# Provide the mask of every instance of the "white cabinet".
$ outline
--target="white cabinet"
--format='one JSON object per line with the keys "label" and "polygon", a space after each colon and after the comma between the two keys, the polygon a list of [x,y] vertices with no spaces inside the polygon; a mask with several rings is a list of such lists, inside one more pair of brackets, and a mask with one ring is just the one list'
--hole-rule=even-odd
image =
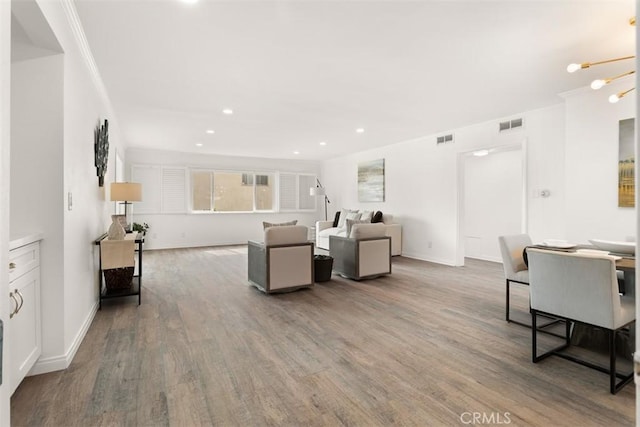
{"label": "white cabinet", "polygon": [[6,347],[9,352],[9,364],[8,377],[11,395],[33,366],[41,354],[41,322],[40,291],[39,242],[35,242],[9,250],[9,277],[10,321],[9,334]]}

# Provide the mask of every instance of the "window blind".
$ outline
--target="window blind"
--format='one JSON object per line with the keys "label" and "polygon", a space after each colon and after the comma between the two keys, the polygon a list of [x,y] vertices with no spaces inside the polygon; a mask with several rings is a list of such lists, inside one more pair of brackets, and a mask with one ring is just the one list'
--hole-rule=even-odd
{"label": "window blind", "polygon": [[297,209],[297,174],[280,173],[279,178],[279,207],[281,211],[293,210]]}
{"label": "window blind", "polygon": [[162,213],[182,213],[186,212],[186,185],[187,181],[186,174],[186,168],[172,168],[164,167],[162,170]]}
{"label": "window blind", "polygon": [[131,172],[131,181],[140,183],[142,187],[142,201],[134,203],[134,209],[135,213],[159,213],[161,210],[161,170],[160,166],[141,165],[133,165]]}

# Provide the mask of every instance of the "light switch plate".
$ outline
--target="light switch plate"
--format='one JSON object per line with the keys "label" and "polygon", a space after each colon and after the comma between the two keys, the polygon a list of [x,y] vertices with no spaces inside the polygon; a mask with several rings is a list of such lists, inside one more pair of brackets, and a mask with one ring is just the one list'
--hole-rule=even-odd
{"label": "light switch plate", "polygon": [[68,192],[68,210],[71,211],[73,206],[72,193],[73,192]]}

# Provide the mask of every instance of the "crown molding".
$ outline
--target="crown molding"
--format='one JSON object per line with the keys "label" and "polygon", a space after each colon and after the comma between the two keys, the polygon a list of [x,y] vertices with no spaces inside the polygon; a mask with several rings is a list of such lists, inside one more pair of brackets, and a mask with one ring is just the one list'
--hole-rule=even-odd
{"label": "crown molding", "polygon": [[110,120],[114,122],[115,116],[110,99],[104,84],[87,40],[73,0],[60,0],[65,15],[74,38],[79,49],[79,53],[88,69],[91,79],[111,118]]}

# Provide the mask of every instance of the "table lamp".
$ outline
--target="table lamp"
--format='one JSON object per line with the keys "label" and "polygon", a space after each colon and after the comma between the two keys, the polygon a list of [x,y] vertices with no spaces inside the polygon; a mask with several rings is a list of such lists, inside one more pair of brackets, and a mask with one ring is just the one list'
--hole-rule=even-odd
{"label": "table lamp", "polygon": [[137,202],[142,200],[142,192],[140,183],[120,182],[111,183],[110,192],[110,197],[111,201],[118,201],[125,205],[126,229],[127,232],[131,232],[133,220],[133,207],[131,202]]}

